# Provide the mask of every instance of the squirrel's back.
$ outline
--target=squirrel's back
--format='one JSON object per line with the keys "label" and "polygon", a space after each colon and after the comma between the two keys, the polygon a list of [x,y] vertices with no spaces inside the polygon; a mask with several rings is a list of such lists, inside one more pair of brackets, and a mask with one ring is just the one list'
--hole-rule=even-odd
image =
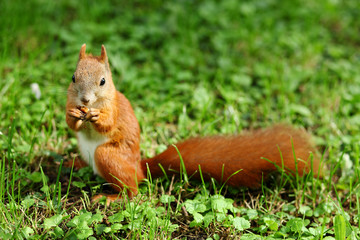
{"label": "squirrel's back", "polygon": [[[223,137],[225,136],[219,136],[199,138],[193,138],[177,144],[176,145],[183,159],[187,174],[198,176],[199,168],[200,164],[204,178],[211,176],[220,182],[225,182],[235,171],[242,170],[229,179],[227,184],[234,186],[259,187],[261,183],[262,177],[278,169],[275,165],[291,172],[298,172],[300,176],[312,168],[315,176],[318,172],[319,163],[315,150],[309,141],[309,137],[305,131],[297,130],[287,126],[283,126],[279,125],[268,129],[262,130],[252,131],[242,135]],[[180,159],[175,147],[170,146],[166,151],[150,159],[142,160],[142,167],[145,173],[148,164],[152,176],[160,176],[164,174],[159,166],[160,163],[167,173],[180,170]]]}

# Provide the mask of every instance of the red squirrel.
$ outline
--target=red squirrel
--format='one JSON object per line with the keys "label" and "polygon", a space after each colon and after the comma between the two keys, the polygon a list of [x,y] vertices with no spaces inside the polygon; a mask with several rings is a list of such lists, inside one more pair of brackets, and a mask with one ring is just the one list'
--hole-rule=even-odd
{"label": "red squirrel", "polygon": [[[146,176],[149,169],[152,177],[162,176],[163,172],[159,165],[168,173],[180,170],[180,157],[175,147],[171,146],[161,154],[149,159],[141,160],[140,153],[140,127],[130,103],[126,97],[115,89],[105,47],[102,45],[100,57],[86,54],[86,45],[83,44],[80,51],[77,66],[68,90],[66,110],[66,121],[69,127],[76,132],[79,148],[83,160],[92,167],[94,173],[100,175],[118,191],[122,190],[126,186],[127,192],[130,197],[138,194],[138,185]],[[228,180],[227,184],[238,187],[243,186],[253,188],[261,186],[262,179],[277,169],[276,165],[292,173],[297,172],[300,176],[312,170],[315,176],[318,174],[319,162],[314,148],[310,142],[308,134],[304,131],[285,126],[279,125],[268,129],[249,132],[245,134],[232,136],[218,136],[189,139],[176,145],[182,157],[188,175],[199,177],[199,165],[205,178],[210,176],[220,182]],[[242,170],[234,175],[238,170]]]}

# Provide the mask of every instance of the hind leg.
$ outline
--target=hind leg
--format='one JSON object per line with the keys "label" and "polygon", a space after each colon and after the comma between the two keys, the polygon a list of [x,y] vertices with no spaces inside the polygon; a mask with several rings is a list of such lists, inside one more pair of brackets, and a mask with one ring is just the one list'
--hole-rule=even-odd
{"label": "hind leg", "polygon": [[[138,192],[138,185],[141,180],[145,178],[140,167],[139,159],[130,149],[126,148],[119,147],[118,145],[114,145],[110,143],[106,143],[98,147],[95,152],[95,163],[101,176],[108,182],[112,184],[110,185],[117,191],[127,190],[126,191],[129,197],[135,196]],[[116,198],[119,196],[116,194]]]}

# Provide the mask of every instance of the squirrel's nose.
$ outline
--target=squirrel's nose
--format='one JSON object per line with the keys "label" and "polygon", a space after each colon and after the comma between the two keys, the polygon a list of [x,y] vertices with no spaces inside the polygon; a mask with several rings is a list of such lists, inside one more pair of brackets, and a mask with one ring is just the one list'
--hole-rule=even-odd
{"label": "squirrel's nose", "polygon": [[82,104],[86,104],[85,105],[89,103],[90,100],[85,98],[81,98],[81,101],[84,103]]}

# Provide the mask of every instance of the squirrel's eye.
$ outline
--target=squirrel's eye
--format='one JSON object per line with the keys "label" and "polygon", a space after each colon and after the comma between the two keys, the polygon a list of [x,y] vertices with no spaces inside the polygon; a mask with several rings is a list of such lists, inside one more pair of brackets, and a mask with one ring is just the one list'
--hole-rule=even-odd
{"label": "squirrel's eye", "polygon": [[105,83],[105,79],[103,77],[100,82],[100,86],[103,86]]}
{"label": "squirrel's eye", "polygon": [[73,75],[72,78],[73,83],[75,83],[75,75]]}

